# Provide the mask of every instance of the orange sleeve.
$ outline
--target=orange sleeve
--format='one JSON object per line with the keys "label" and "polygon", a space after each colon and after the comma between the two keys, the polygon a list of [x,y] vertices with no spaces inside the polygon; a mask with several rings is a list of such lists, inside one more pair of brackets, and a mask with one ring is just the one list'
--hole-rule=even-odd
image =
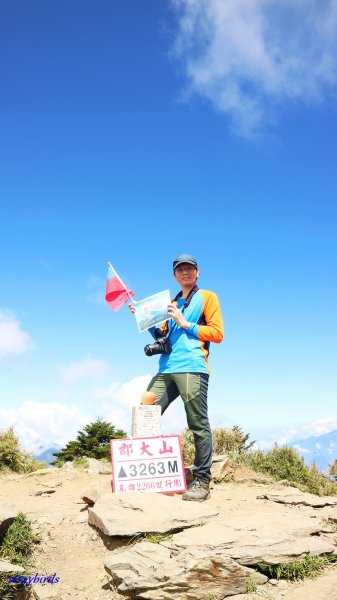
{"label": "orange sleeve", "polygon": [[198,340],[219,343],[223,340],[224,334],[224,329],[219,300],[215,293],[207,290],[200,290],[203,300],[204,307],[203,310],[207,325],[200,325],[198,331]]}

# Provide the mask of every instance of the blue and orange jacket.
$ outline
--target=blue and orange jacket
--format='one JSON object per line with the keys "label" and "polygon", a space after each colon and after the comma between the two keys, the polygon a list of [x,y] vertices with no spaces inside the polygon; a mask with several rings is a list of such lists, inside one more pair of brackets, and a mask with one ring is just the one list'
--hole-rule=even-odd
{"label": "blue and orange jacket", "polygon": [[[171,319],[162,325],[163,334],[168,335],[172,346],[172,353],[160,355],[159,373],[181,373],[185,372],[206,373],[210,372],[208,360],[210,342],[218,343],[222,341],[224,333],[222,317],[218,297],[214,292],[199,289],[193,296],[189,304],[183,312],[185,319],[191,324],[187,330],[180,327]],[[182,308],[186,299],[177,299],[178,308]],[[155,337],[156,327],[149,329],[151,336]]]}

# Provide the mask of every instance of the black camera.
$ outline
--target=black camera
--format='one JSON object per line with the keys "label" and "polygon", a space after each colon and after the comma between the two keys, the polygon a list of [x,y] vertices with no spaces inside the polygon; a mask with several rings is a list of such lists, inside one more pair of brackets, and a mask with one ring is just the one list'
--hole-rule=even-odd
{"label": "black camera", "polygon": [[144,347],[144,351],[147,356],[150,356],[158,354],[170,354],[172,350],[172,346],[170,340],[164,336],[165,337],[158,338],[157,341],[152,344],[149,344]]}

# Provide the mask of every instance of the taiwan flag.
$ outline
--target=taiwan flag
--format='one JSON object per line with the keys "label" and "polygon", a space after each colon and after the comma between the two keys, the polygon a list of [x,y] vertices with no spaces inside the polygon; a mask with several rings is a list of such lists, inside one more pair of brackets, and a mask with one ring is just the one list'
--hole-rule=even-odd
{"label": "taiwan flag", "polygon": [[106,301],[112,309],[112,310],[117,311],[120,307],[134,296],[134,292],[129,289],[122,281],[110,263],[109,264],[108,269],[106,289]]}

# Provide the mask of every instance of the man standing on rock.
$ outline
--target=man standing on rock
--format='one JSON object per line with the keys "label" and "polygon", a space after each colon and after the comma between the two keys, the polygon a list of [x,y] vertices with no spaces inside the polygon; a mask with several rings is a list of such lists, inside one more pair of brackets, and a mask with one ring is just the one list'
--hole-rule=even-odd
{"label": "man standing on rock", "polygon": [[[211,478],[212,442],[211,430],[208,417],[207,396],[208,390],[209,370],[208,359],[210,342],[220,343],[223,338],[223,325],[219,301],[214,292],[199,289],[197,285],[199,269],[195,258],[189,254],[180,254],[173,262],[173,276],[182,289],[169,305],[168,312],[171,319],[160,328],[154,327],[148,330],[159,343],[154,345],[158,351],[152,353],[160,353],[159,371],[152,379],[141,400],[142,404],[152,404],[161,405],[162,415],[170,404],[180,395],[183,400],[189,428],[194,435],[195,455],[193,469],[193,480],[188,489],[182,496],[182,500],[202,502],[210,497],[209,485]],[[134,313],[136,308],[130,303],[129,308]]]}

